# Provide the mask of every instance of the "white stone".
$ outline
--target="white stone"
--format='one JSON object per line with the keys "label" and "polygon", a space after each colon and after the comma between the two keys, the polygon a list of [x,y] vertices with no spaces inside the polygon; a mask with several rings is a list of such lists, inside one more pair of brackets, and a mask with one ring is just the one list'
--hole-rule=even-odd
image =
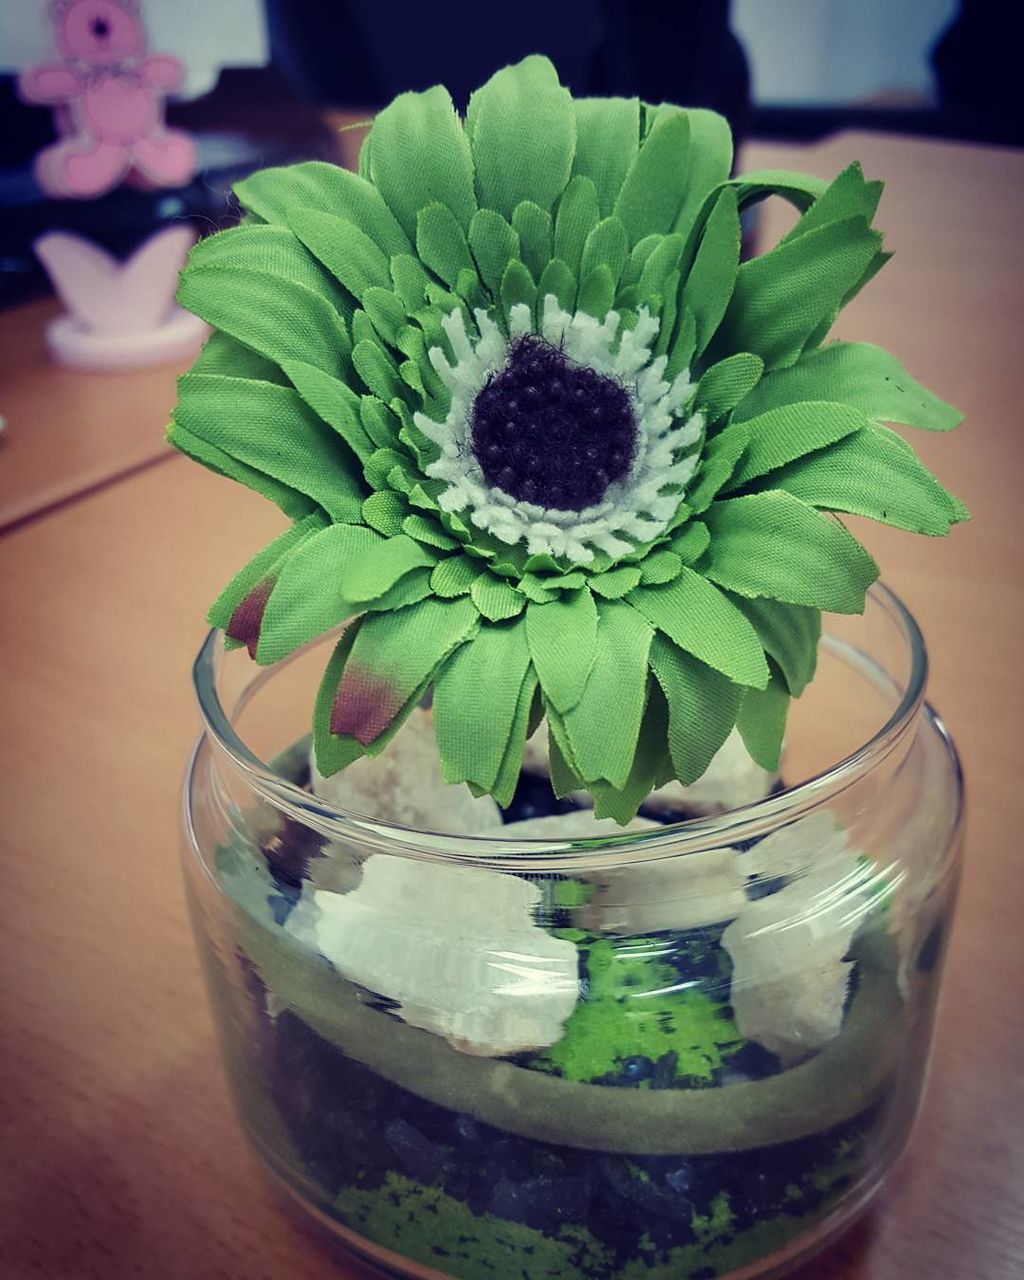
{"label": "white stone", "polygon": [[812,869],[832,868],[832,874],[841,875],[856,868],[858,855],[848,851],[846,833],[829,810],[819,810],[773,832],[755,845],[742,857],[746,875],[766,878],[800,876]]}
{"label": "white stone", "polygon": [[794,877],[780,891],[748,903],[723,933],[722,941],[734,964],[730,999],[740,1032],[776,1053],[787,1066],[826,1046],[840,1031],[852,963],[844,959],[863,920],[876,906],[872,866],[845,845],[845,837],[830,814],[814,814],[783,829],[766,840],[739,858],[748,869],[769,876],[784,874]]}
{"label": "white stone", "polygon": [[311,756],[312,792],[340,808],[417,830],[465,835],[493,834],[503,826],[500,810],[491,796],[474,797],[465,785],[444,782],[430,711],[416,709],[389,745],[377,756],[360,758],[339,773],[323,778]]}
{"label": "white stone", "polygon": [[403,1021],[439,1034],[463,1052],[496,1057],[555,1044],[578,999],[577,953],[573,943],[553,936],[534,923],[533,914],[541,903],[541,888],[527,880],[481,868],[443,865],[376,853],[364,862],[359,887],[345,895],[309,887],[286,925],[299,940],[313,944],[350,980],[396,1002]]}
{"label": "white stone", "polygon": [[747,902],[744,890],[745,878],[740,856],[732,849],[702,851],[592,874],[587,877],[595,887],[594,895],[588,903],[573,914],[580,927],[625,935],[641,934],[655,931],[691,929],[732,920],[744,910]]}

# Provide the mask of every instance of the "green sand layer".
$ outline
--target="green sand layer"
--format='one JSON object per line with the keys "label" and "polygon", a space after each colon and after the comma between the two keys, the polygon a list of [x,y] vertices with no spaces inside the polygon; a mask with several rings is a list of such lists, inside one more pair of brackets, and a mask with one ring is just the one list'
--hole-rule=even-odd
{"label": "green sand layer", "polygon": [[694,1214],[692,1225],[696,1243],[665,1252],[646,1236],[638,1242],[638,1257],[623,1265],[582,1226],[566,1225],[554,1236],[488,1214],[474,1215],[467,1206],[437,1187],[424,1185],[392,1172],[383,1187],[372,1191],[346,1190],[337,1198],[332,1212],[347,1227],[380,1246],[459,1280],[495,1280],[496,1276],[513,1276],[520,1280],[562,1280],[571,1275],[597,1280],[678,1280],[724,1275],[770,1255],[804,1234],[833,1208],[838,1195],[848,1188],[852,1157],[844,1156],[821,1179],[827,1196],[816,1215],[794,1216],[784,1213],[735,1233],[727,1194],[718,1195],[709,1215]]}
{"label": "green sand layer", "polygon": [[458,1052],[437,1036],[404,1023],[364,1002],[359,992],[328,965],[277,931],[273,934],[239,914],[239,942],[269,990],[320,1036],[383,1078],[438,1105],[466,1113],[512,1134],[572,1147],[610,1152],[660,1154],[729,1152],[771,1145],[831,1129],[870,1106],[883,1092],[897,1062],[903,1037],[900,997],[889,969],[861,959],[861,979],[840,1037],[815,1057],[771,1079],[711,1089],[630,1090],[576,1082],[499,1060],[473,1057]]}

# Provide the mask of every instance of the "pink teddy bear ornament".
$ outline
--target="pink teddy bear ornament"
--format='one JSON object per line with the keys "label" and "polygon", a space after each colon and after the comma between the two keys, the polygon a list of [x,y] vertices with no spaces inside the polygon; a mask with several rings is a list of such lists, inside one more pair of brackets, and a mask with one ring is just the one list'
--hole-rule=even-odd
{"label": "pink teddy bear ornament", "polygon": [[155,186],[172,187],[188,183],[196,169],[195,145],[186,133],[164,127],[164,96],[181,86],[184,71],[178,59],[165,55],[146,56],[145,37],[136,0],[55,0],[51,10],[61,62],[27,68],[20,77],[20,93],[26,101],[55,106],[62,140],[42,150],[36,158],[36,175],[41,187],[51,195],[87,198],[104,194],[132,173]]}

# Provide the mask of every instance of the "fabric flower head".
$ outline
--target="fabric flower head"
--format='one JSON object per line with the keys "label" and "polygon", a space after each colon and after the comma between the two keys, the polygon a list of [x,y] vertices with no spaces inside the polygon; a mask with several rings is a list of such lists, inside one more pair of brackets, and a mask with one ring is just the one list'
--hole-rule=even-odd
{"label": "fabric flower head", "polygon": [[[877,566],[831,512],[856,513],[925,534],[943,534],[966,514],[884,421],[944,431],[960,416],[915,382],[892,356],[868,344],[824,341],[839,310],[887,260],[872,221],[882,187],[852,165],[832,183],[774,170],[732,178],[729,126],[715,113],[623,99],[573,100],[546,59],[534,57],[498,73],[472,97],[463,123],[443,87],[401,96],[375,118],[357,174],[318,162],[254,174],[236,188],[247,218],[194,248],[178,297],[216,330],[181,387],[168,437],[184,453],[272,498],[292,524],[229,583],[209,617],[260,663],[272,663],[346,620],[314,707],[314,751],[324,775],[383,748],[429,690],[445,778],[509,802],[528,735],[546,718],[556,791],[591,791],[598,815],[627,821],[653,786],[698,778],[736,723],[757,762],[774,766],[789,703],[813,677],[821,611],[860,612]],[[740,264],[740,212],[773,193],[797,205],[800,221],[770,253]]]}

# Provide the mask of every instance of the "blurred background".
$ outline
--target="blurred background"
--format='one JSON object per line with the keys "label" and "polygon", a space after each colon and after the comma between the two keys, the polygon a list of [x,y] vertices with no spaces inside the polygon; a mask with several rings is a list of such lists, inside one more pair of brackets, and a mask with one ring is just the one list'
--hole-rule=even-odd
{"label": "blurred background", "polygon": [[159,227],[186,219],[199,229],[228,225],[234,216],[229,184],[255,167],[313,157],[355,163],[363,120],[398,92],[444,82],[462,108],[470,91],[496,69],[532,51],[548,53],[573,93],[631,95],[715,108],[727,114],[739,139],[812,140],[849,127],[1019,146],[1024,138],[1011,58],[1015,58],[1010,7],[985,0],[680,0],[517,0],[514,11],[473,0],[446,0],[443,5],[363,0],[141,0],[150,51],[173,55],[184,65],[184,86],[167,105],[167,123],[189,131],[198,146],[198,173],[186,187],[149,190],[122,184],[94,200],[48,198],[33,175],[33,156],[55,139],[60,122],[52,109],[19,100],[18,70],[53,59],[52,9],[44,0],[5,0],[0,7],[0,307],[41,296],[50,288],[31,243],[50,228],[78,233],[122,257]]}

